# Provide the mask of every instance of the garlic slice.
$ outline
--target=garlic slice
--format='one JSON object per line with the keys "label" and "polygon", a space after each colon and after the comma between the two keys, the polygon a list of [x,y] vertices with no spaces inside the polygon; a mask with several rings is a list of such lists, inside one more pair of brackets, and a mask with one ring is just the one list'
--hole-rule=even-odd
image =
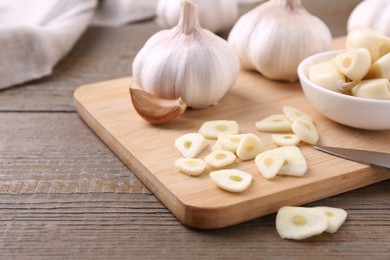
{"label": "garlic slice", "polygon": [[286,132],[290,132],[292,131],[291,126],[291,121],[283,114],[275,114],[267,117],[255,123],[255,127],[260,131],[267,132],[282,132],[280,133]]}
{"label": "garlic slice", "polygon": [[139,89],[129,88],[130,93],[131,97],[132,103],[137,113],[145,120],[153,124],[161,124],[166,123],[174,119],[183,114],[186,109],[186,105],[181,98],[175,99],[166,99],[160,98],[145,91]]}
{"label": "garlic slice", "polygon": [[301,141],[301,139],[295,134],[273,134],[272,133],[271,138],[274,142],[276,144],[279,146],[294,146],[298,145]]}
{"label": "garlic slice", "polygon": [[219,134],[238,134],[239,132],[239,126],[237,122],[232,120],[216,120],[212,121],[207,121],[203,123],[198,132],[204,136],[204,137],[212,139],[217,139]]}
{"label": "garlic slice", "polygon": [[269,179],[270,179],[277,175],[283,165],[285,161],[285,154],[282,150],[278,149],[274,149],[270,150],[264,151],[257,155],[255,159],[255,163],[257,168],[264,178]]}
{"label": "garlic slice", "polygon": [[285,161],[283,165],[277,174],[284,175],[300,177],[304,175],[307,171],[308,170],[308,166],[307,162],[299,148],[295,146],[283,146],[275,149],[279,149],[284,152],[285,157]]}
{"label": "garlic slice", "polygon": [[278,234],[283,238],[299,240],[305,239],[315,235],[321,234],[327,229],[328,225],[328,220],[325,214],[321,210],[313,208],[297,207],[286,206],[279,209],[276,218],[276,226]]}
{"label": "garlic slice", "polygon": [[345,221],[347,217],[347,213],[345,210],[338,208],[329,207],[321,206],[313,207],[321,211],[327,216],[328,220],[328,226],[326,230],[325,231],[329,233],[335,233],[341,226]]}
{"label": "garlic slice", "polygon": [[235,135],[227,134],[221,134],[219,135],[218,136],[218,141],[217,141],[220,145],[221,149],[223,149],[228,150],[234,153],[235,153],[239,144],[239,143],[245,135],[243,134],[233,134]]}
{"label": "garlic slice", "polygon": [[227,166],[233,164],[236,158],[236,156],[233,152],[225,150],[215,150],[205,157],[205,160],[207,164],[215,168],[219,168]]}
{"label": "garlic slice", "polygon": [[371,55],[369,51],[365,48],[358,48],[356,49],[352,49],[340,54],[335,57],[335,64],[343,74],[353,81],[358,81],[362,80],[367,73],[370,67],[371,63]]}
{"label": "garlic slice", "polygon": [[249,133],[244,136],[240,142],[237,148],[236,153],[237,157],[242,160],[250,160],[255,158],[263,149],[263,144],[260,138],[253,134]]}
{"label": "garlic slice", "polygon": [[230,192],[242,192],[248,188],[252,181],[252,175],[245,172],[238,170],[229,169],[225,170],[222,170],[214,171],[209,174],[211,178],[217,185],[220,188]]}
{"label": "garlic slice", "polygon": [[192,176],[198,176],[202,174],[205,170],[207,165],[206,166],[206,162],[200,159],[186,158],[180,158],[175,161],[175,165],[179,170],[181,172],[187,175]]}
{"label": "garlic slice", "polygon": [[385,78],[386,79],[378,79],[364,80],[360,83],[354,87],[353,87],[351,91],[352,95],[359,97],[370,99],[389,100],[390,100],[390,84],[389,80]]}
{"label": "garlic slice", "polygon": [[346,77],[337,67],[337,66],[330,62],[320,62],[310,67],[308,72],[308,76],[311,81],[320,86],[337,92],[341,92],[339,87],[341,83],[345,83],[346,81]]}
{"label": "garlic slice", "polygon": [[283,106],[282,111],[283,109],[283,112],[290,121],[292,122],[299,118],[303,118],[312,121],[312,118],[308,115],[299,109],[291,106]]}
{"label": "garlic slice", "polygon": [[319,137],[317,129],[312,121],[304,118],[299,118],[295,120],[294,120],[291,126],[291,127],[293,131],[302,141],[307,143],[310,144],[316,144],[319,138]]}
{"label": "garlic slice", "polygon": [[208,145],[208,143],[204,136],[198,133],[190,133],[182,135],[175,140],[175,145],[176,149],[180,152],[181,155],[187,158],[194,158],[205,149]]}

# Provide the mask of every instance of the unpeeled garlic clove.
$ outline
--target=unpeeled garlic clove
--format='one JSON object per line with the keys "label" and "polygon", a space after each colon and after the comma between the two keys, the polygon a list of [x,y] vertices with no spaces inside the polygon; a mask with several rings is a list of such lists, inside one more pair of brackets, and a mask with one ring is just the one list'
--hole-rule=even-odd
{"label": "unpeeled garlic clove", "polygon": [[181,98],[175,99],[164,99],[152,94],[142,90],[129,87],[129,90],[133,106],[138,114],[145,120],[153,124],[161,124],[166,123],[174,119],[183,114],[186,109],[186,105]]}

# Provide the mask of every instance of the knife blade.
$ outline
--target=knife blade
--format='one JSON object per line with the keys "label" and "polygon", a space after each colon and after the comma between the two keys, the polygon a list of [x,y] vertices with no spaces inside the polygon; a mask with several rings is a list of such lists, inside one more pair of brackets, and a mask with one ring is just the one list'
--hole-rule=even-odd
{"label": "knife blade", "polygon": [[323,146],[314,146],[314,148],[320,151],[336,156],[349,160],[353,161],[374,167],[384,168],[385,169],[390,169],[390,153],[378,152],[374,151],[362,150],[346,148],[335,147]]}

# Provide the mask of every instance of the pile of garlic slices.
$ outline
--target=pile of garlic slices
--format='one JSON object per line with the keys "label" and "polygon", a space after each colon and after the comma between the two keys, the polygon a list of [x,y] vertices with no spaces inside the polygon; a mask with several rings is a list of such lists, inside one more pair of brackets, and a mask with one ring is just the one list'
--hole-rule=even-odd
{"label": "pile of garlic slices", "polygon": [[[208,168],[210,177],[216,183],[218,187],[231,192],[241,192],[247,189],[251,183],[252,179],[251,174],[234,168],[234,164],[254,160],[256,167],[263,177],[267,179],[271,179],[277,175],[286,175],[298,177],[304,176],[308,169],[308,164],[301,151],[297,146],[301,141],[312,144],[316,143],[319,137],[318,132],[311,118],[299,109],[289,106],[284,106],[283,109],[284,114],[273,115],[256,122],[256,127],[259,131],[266,132],[273,132],[272,137],[278,148],[264,150],[264,146],[262,140],[256,135],[252,133],[240,134],[239,124],[233,120],[221,120],[207,121],[203,123],[198,132],[184,134],[176,139],[174,145],[176,150],[183,156],[175,161],[175,165],[181,172],[190,176],[197,176],[202,175]],[[199,154],[209,146],[210,139],[215,141],[211,148],[212,151],[203,159],[197,158]]]}
{"label": "pile of garlic slices", "polygon": [[357,27],[350,31],[347,36],[346,44],[347,50],[337,55],[334,59],[327,61],[318,63],[310,67],[308,73],[308,78],[318,85],[337,92],[364,98],[371,99],[390,100],[390,38],[365,27]]}

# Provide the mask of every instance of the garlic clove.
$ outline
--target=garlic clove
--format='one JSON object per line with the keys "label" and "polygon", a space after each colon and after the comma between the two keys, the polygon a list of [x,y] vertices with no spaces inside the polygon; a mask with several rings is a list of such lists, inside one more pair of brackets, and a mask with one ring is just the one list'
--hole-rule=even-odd
{"label": "garlic clove", "polygon": [[284,164],[283,165],[277,174],[284,175],[300,177],[304,175],[307,171],[308,170],[308,166],[307,162],[299,148],[295,146],[282,146],[284,147],[275,148],[284,152],[285,158]]}
{"label": "garlic clove", "polygon": [[321,211],[327,216],[328,220],[328,226],[325,232],[331,233],[335,233],[341,226],[345,221],[347,217],[347,213],[344,209],[338,208],[329,207],[321,206],[313,207]]}
{"label": "garlic clove", "polygon": [[349,50],[336,56],[335,63],[339,70],[346,76],[353,81],[361,81],[368,71],[370,67],[371,63],[371,55],[369,51],[365,48],[359,48],[355,49]]}
{"label": "garlic clove", "polygon": [[285,206],[280,209],[279,210],[276,217],[276,226],[278,234],[283,238],[299,240],[305,239],[315,235],[318,235],[322,233],[327,229],[328,225],[328,220],[325,214],[321,210],[312,208]]}
{"label": "garlic clove", "polygon": [[351,92],[353,96],[354,96],[371,99],[388,100],[390,100],[390,83],[388,79],[374,79],[370,80],[364,80],[359,84],[352,88]]}
{"label": "garlic clove", "polygon": [[340,88],[339,87],[341,83],[345,83],[346,81],[346,77],[337,67],[337,66],[332,63],[328,62],[321,62],[310,67],[309,69],[308,76],[311,81],[320,86],[337,92],[341,92]]}
{"label": "garlic clove", "polygon": [[229,169],[225,169],[227,170],[222,170],[214,171],[209,174],[211,178],[217,185],[220,188],[230,192],[242,192],[248,188],[252,181],[252,175],[248,173],[239,170]]}
{"label": "garlic clove", "polygon": [[365,78],[367,79],[386,78],[390,80],[390,53],[388,53],[380,58],[374,63],[371,66]]}
{"label": "garlic clove", "polygon": [[164,99],[154,95],[142,90],[133,88],[129,88],[132,103],[137,113],[145,120],[153,124],[162,124],[171,121],[179,116],[184,113],[186,109],[186,105],[181,98],[175,99]]}
{"label": "garlic clove", "polygon": [[347,49],[365,48],[369,50],[371,55],[371,59],[372,63],[376,61],[381,57],[390,52],[390,38],[378,33],[371,29],[364,27],[356,27],[349,32],[347,36],[346,43]]}

